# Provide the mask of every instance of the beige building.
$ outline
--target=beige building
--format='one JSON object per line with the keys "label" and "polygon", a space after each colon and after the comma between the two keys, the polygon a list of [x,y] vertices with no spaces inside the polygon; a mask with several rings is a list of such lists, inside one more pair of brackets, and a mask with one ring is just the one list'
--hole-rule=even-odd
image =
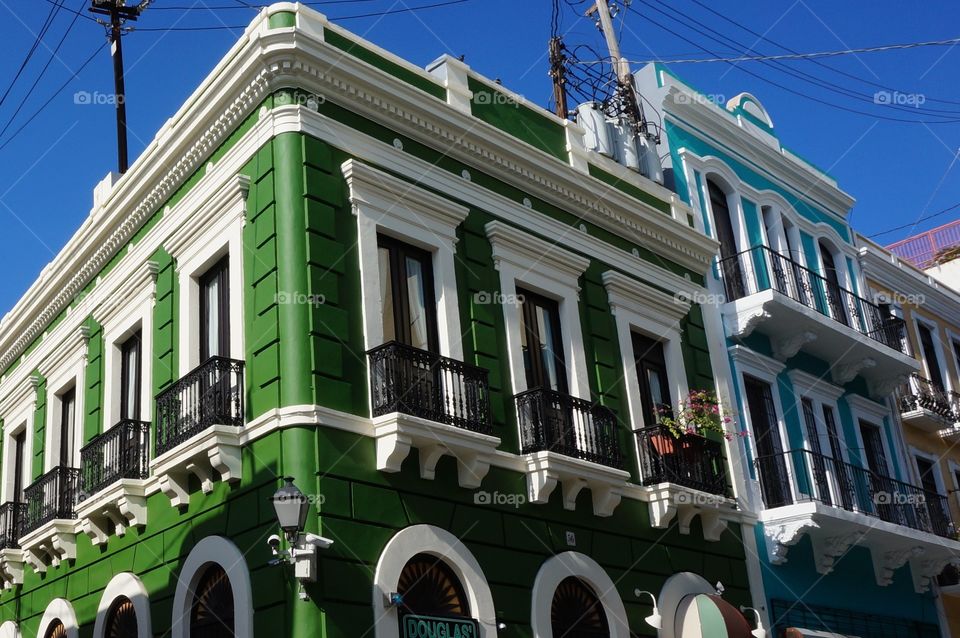
{"label": "beige building", "polygon": [[[913,476],[904,478],[923,487],[930,517],[949,512],[949,520],[960,521],[960,382],[960,294],[933,276],[887,250],[861,237],[859,255],[870,292],[880,306],[906,322],[906,350],[920,362],[920,371],[903,380],[896,393],[904,450]],[[939,607],[952,636],[960,636],[960,573],[955,567],[949,565],[938,580]]]}

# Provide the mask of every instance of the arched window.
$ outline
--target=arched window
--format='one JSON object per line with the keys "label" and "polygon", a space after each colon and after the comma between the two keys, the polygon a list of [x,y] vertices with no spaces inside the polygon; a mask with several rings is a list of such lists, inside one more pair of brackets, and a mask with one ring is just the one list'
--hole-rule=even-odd
{"label": "arched window", "polygon": [[590,586],[578,577],[570,576],[560,582],[554,593],[551,605],[551,624],[554,638],[608,638],[610,634],[607,619],[602,604]]}
{"label": "arched window", "polygon": [[823,274],[827,282],[827,288],[826,293],[831,315],[835,319],[843,323],[847,323],[848,319],[845,307],[847,300],[841,285],[840,273],[832,249],[821,240],[819,246],[823,267]]}
{"label": "arched window", "polygon": [[190,618],[190,635],[199,638],[233,638],[235,634],[233,591],[226,571],[219,564],[211,564],[204,572],[195,588]]}
{"label": "arched window", "polygon": [[713,214],[716,238],[720,245],[720,268],[727,296],[729,300],[739,299],[745,295],[745,285],[742,266],[738,254],[736,236],[727,199],[726,193],[712,180],[708,180],[707,184],[710,202],[710,207]]}
{"label": "arched window", "polygon": [[67,638],[67,633],[66,628],[63,623],[58,619],[49,624],[43,638]]}
{"label": "arched window", "polygon": [[133,602],[125,596],[120,596],[113,603],[108,614],[105,630],[104,638],[131,638],[139,635],[137,614]]}
{"label": "arched window", "polygon": [[422,552],[410,559],[401,573],[398,585],[398,592],[402,598],[401,613],[406,613],[429,616],[447,616],[470,617],[469,605],[462,584],[454,572],[442,559]]}

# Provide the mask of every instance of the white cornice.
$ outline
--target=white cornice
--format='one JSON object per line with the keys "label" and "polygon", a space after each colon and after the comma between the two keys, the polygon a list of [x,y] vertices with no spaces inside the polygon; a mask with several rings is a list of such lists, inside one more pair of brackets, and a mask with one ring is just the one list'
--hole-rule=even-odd
{"label": "white cornice", "polygon": [[800,394],[820,396],[826,397],[835,402],[845,393],[844,388],[835,385],[826,379],[803,371],[799,369],[791,369],[787,374]]}
{"label": "white cornice", "polygon": [[728,348],[728,352],[730,356],[738,365],[738,367],[745,368],[747,372],[761,374],[765,377],[770,378],[774,378],[782,372],[786,367],[785,363],[759,353],[747,347],[740,345],[735,345]]}
{"label": "white cornice", "polygon": [[862,413],[880,419],[890,416],[890,409],[886,404],[877,402],[856,394],[849,394],[844,398],[850,406]]}
{"label": "white cornice", "polygon": [[[559,246],[533,236],[522,230],[499,221],[494,221],[486,224],[484,228],[491,245],[495,267],[499,270],[500,262],[507,261],[525,273],[535,265],[538,272],[542,272],[566,285],[571,281],[576,282],[590,264],[589,259],[573,253]],[[579,286],[573,284],[579,291]]]}
{"label": "white cornice", "polygon": [[617,272],[607,270],[602,275],[602,280],[606,289],[611,308],[615,313],[618,307],[667,326],[676,326],[689,312],[691,305],[689,298],[680,295],[671,296],[643,283]]}

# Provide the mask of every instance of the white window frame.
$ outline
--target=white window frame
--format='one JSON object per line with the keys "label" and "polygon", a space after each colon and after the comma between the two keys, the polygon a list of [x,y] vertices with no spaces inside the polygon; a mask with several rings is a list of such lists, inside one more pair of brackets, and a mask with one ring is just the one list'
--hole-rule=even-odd
{"label": "white window frame", "polygon": [[463,352],[456,278],[456,228],[467,218],[468,208],[356,160],[348,160],[340,166],[348,184],[353,213],[357,220],[365,348],[369,350],[384,343],[382,302],[379,263],[378,234],[382,233],[430,252],[433,274],[438,337],[441,355],[463,361]]}
{"label": "white window frame", "polygon": [[481,566],[469,549],[455,536],[446,530],[428,524],[418,524],[400,530],[388,541],[381,554],[374,573],[373,599],[374,631],[375,638],[399,638],[398,614],[396,607],[389,604],[388,595],[397,591],[400,576],[408,561],[418,554],[429,554],[444,562],[458,578],[466,596],[472,616],[478,620],[480,628],[480,638],[497,638],[497,618],[492,594]]}
{"label": "white window frame", "polygon": [[[806,424],[802,404],[804,398],[809,399],[813,405],[815,425],[821,454],[829,458],[833,458],[832,449],[824,415],[824,408],[829,407],[833,412],[837,435],[841,445],[841,458],[834,460],[841,463],[847,463],[847,444],[840,417],[838,402],[846,390],[821,378],[798,369],[794,369],[786,372],[794,387],[795,408],[801,427],[801,433],[806,450],[813,451]],[[834,477],[832,467],[826,467],[826,471],[829,482],[831,502],[835,504],[843,502],[838,482]],[[811,485],[817,484],[812,475],[807,477]],[[810,472],[815,469],[811,465]]]}
{"label": "white window frame", "polygon": [[54,374],[47,377],[46,386],[46,430],[44,455],[45,459],[45,471],[50,471],[59,464],[62,405],[61,396],[72,388],[74,389],[74,417],[73,448],[70,452],[71,458],[70,468],[80,468],[80,449],[84,446],[85,386],[86,347],[82,352],[78,352]]}
{"label": "white window frame", "polygon": [[944,482],[942,472],[941,459],[937,454],[926,451],[911,445],[909,448],[910,460],[910,467],[917,481],[917,487],[922,489],[920,468],[917,462],[919,458],[929,461],[933,464],[934,472],[934,477],[938,494],[943,495],[947,495],[948,491]]}
{"label": "white window frame", "polygon": [[70,602],[62,598],[54,598],[47,606],[40,620],[38,631],[38,638],[44,638],[51,623],[59,619],[66,631],[67,638],[78,638],[79,634],[79,626],[74,608]]}
{"label": "white window frame", "polygon": [[114,576],[107,585],[101,597],[97,612],[93,634],[95,638],[106,638],[108,616],[115,601],[121,597],[126,597],[132,604],[135,611],[137,623],[137,638],[151,638],[153,634],[150,611],[149,594],[139,577],[129,572],[122,572]]}
{"label": "white window frame", "polygon": [[522,287],[557,301],[569,392],[572,396],[583,399],[590,398],[589,379],[579,309],[579,279],[590,264],[588,259],[499,221],[486,223],[485,230],[492,247],[495,267],[499,273],[513,393],[517,395],[527,390],[521,342],[522,323],[520,298],[516,289]]}
{"label": "white window frame", "polygon": [[925,376],[928,380],[932,380],[930,372],[930,362],[927,361],[926,355],[923,351],[922,343],[919,336],[920,324],[930,331],[934,348],[938,361],[941,377],[944,380],[945,390],[950,391],[955,391],[953,380],[946,367],[947,359],[944,352],[942,335],[940,326],[934,321],[922,316],[917,312],[913,312],[912,317],[916,332],[920,358],[924,371]]}
{"label": "white window frame", "polygon": [[555,638],[552,627],[551,613],[552,603],[557,586],[565,579],[572,576],[579,578],[589,585],[602,605],[606,618],[611,638],[630,638],[630,631],[624,604],[619,595],[616,585],[604,569],[595,560],[581,553],[573,551],[567,551],[550,557],[542,564],[535,578],[532,595],[531,623],[533,634],[540,638]]}
{"label": "white window frame", "polygon": [[190,638],[190,618],[195,590],[206,568],[211,564],[217,564],[226,572],[232,589],[234,601],[234,638],[253,638],[253,616],[254,604],[251,587],[249,570],[243,554],[232,541],[221,536],[207,536],[198,542],[191,551],[184,562],[179,575],[173,601],[171,634],[172,638]]}
{"label": "white window frame", "polygon": [[860,458],[866,468],[869,462],[865,455],[866,453],[860,427],[861,420],[880,429],[882,442],[887,468],[887,477],[896,478],[894,459],[888,440],[887,424],[891,422],[891,411],[887,405],[878,403],[856,394],[847,394],[844,398],[850,410]]}
{"label": "white window frame", "polygon": [[640,388],[641,381],[638,377],[632,339],[633,332],[641,333],[662,343],[672,403],[683,401],[688,394],[688,383],[683,358],[680,322],[688,315],[691,305],[687,293],[671,296],[643,283],[612,270],[607,270],[602,276],[610,307],[615,318],[629,409],[634,430],[655,425],[645,423]]}
{"label": "white window frame", "polygon": [[4,438],[3,457],[3,480],[0,486],[0,502],[14,501],[12,492],[15,484],[15,452],[14,437],[21,432],[26,432],[25,440],[24,459],[21,480],[24,487],[29,486],[32,482],[32,467],[34,435],[35,401],[35,391],[31,388],[33,398],[21,406],[4,420],[3,434]]}

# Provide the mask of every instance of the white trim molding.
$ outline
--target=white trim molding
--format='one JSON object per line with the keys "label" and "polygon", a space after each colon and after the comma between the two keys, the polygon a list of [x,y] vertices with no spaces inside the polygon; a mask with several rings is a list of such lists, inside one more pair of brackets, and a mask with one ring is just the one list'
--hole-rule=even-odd
{"label": "white trim molding", "polygon": [[455,273],[456,229],[468,217],[468,208],[352,158],[341,165],[341,170],[347,182],[353,213],[357,217],[358,239],[365,345],[367,350],[383,344],[382,303],[377,234],[381,232],[425,249],[431,253],[435,288],[434,297],[437,304],[437,327],[440,339],[441,354],[459,360],[463,360],[462,339]]}
{"label": "white trim molding", "polygon": [[78,638],[79,634],[79,626],[74,608],[70,602],[62,598],[54,598],[47,606],[40,620],[38,630],[38,638],[44,638],[48,629],[52,623],[58,620],[62,623],[66,632],[66,638]]}
{"label": "white trim molding", "polygon": [[214,425],[153,459],[150,464],[151,474],[159,478],[160,489],[170,500],[174,507],[185,507],[190,503],[189,478],[193,474],[199,481],[204,494],[212,492],[214,482],[218,480],[233,483],[241,480],[242,468],[242,427],[225,425]]}
{"label": "white trim molding", "polygon": [[9,620],[0,624],[0,638],[21,638],[21,634],[18,625],[14,622]]}
{"label": "white trim molding", "polygon": [[190,638],[190,617],[195,590],[207,567],[213,564],[219,565],[227,574],[233,594],[234,622],[234,637],[239,638],[253,638],[253,618],[254,608],[249,571],[244,555],[229,539],[219,536],[207,536],[198,542],[191,551],[184,562],[179,574],[173,602],[171,634],[172,638]]}
{"label": "white trim molding", "polygon": [[388,596],[397,590],[401,574],[408,561],[418,554],[428,554],[445,563],[458,578],[467,598],[471,616],[478,621],[480,628],[480,638],[497,638],[497,620],[493,597],[486,578],[480,565],[468,548],[454,535],[441,528],[425,524],[419,524],[402,529],[393,536],[382,551],[375,570],[372,601],[373,607],[375,638],[400,638],[397,608],[389,604]]}
{"label": "white trim molding", "polygon": [[127,598],[133,606],[135,612],[137,624],[137,635],[124,638],[149,638],[153,635],[152,630],[149,596],[146,588],[138,576],[129,572],[122,572],[114,576],[107,585],[102,595],[98,606],[93,635],[97,638],[106,638],[108,616],[115,601],[121,597]]}
{"label": "white trim molding", "polygon": [[556,555],[548,559],[541,565],[534,582],[532,596],[531,623],[533,634],[539,638],[554,638],[551,616],[552,603],[557,586],[568,577],[577,577],[591,588],[603,607],[610,633],[610,638],[629,638],[631,634],[624,604],[619,595],[616,585],[604,569],[595,560],[579,552],[567,551]]}

